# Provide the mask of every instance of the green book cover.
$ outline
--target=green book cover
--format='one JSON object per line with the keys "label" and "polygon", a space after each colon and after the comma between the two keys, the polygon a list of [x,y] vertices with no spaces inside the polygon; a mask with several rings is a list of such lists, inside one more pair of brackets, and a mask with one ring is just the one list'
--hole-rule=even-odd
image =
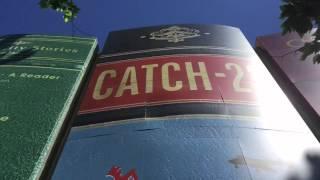
{"label": "green book cover", "polygon": [[36,35],[13,35],[0,37],[0,179],[38,179],[42,176],[53,149],[60,142],[56,142],[61,135],[61,130],[70,119],[70,114],[75,107],[74,102],[78,96],[84,78],[88,71],[89,66],[95,52],[97,45],[96,39],[88,38]]}

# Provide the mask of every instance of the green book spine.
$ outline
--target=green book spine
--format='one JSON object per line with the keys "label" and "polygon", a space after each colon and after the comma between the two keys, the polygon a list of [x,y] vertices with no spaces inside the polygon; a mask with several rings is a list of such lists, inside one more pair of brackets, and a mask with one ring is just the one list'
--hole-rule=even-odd
{"label": "green book spine", "polygon": [[0,160],[0,179],[38,179],[42,176],[53,148],[61,142],[56,142],[61,132],[67,121],[69,121],[70,113],[75,107],[74,103],[95,52],[97,45],[96,39],[88,38],[36,35],[14,35],[8,36],[0,37]]}

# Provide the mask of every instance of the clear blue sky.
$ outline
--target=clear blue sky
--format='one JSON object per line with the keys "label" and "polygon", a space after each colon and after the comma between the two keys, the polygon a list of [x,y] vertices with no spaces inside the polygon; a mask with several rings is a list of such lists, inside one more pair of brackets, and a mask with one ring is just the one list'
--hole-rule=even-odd
{"label": "clear blue sky", "polygon": [[[279,18],[280,12],[279,8],[281,0],[183,0],[80,0],[73,0],[81,9],[78,18],[73,22],[82,32],[75,30],[75,35],[82,36],[89,36],[86,34],[97,37],[101,48],[109,31],[136,27],[165,24],[184,23],[215,24],[231,25],[240,28],[252,45],[254,45],[256,36],[280,32],[280,22]],[[23,33],[32,34],[72,35],[72,31],[71,24],[66,24],[63,22],[62,15],[52,10],[44,10],[39,8],[38,4],[38,0],[2,0],[0,8],[0,16],[1,22],[0,35]]]}

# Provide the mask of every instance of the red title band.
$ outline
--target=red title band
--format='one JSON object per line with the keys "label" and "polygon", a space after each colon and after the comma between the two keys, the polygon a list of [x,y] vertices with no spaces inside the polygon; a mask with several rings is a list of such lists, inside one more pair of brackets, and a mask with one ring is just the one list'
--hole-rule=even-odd
{"label": "red title band", "polygon": [[248,68],[250,61],[248,60],[234,57],[210,55],[181,55],[179,56],[160,56],[98,64],[96,67],[85,97],[80,109],[80,114],[101,111],[105,111],[122,108],[177,103],[203,102],[218,103],[242,103],[253,104],[256,102],[254,94],[253,83]]}

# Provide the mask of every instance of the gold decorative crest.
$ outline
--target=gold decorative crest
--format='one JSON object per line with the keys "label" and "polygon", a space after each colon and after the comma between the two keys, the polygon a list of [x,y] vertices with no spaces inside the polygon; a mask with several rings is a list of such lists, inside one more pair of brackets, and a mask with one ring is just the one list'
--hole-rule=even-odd
{"label": "gold decorative crest", "polygon": [[200,31],[196,29],[186,28],[188,27],[170,26],[172,27],[162,29],[158,31],[151,33],[149,39],[158,40],[166,40],[169,42],[173,42],[175,43],[183,41],[188,38],[194,38],[200,36]]}

